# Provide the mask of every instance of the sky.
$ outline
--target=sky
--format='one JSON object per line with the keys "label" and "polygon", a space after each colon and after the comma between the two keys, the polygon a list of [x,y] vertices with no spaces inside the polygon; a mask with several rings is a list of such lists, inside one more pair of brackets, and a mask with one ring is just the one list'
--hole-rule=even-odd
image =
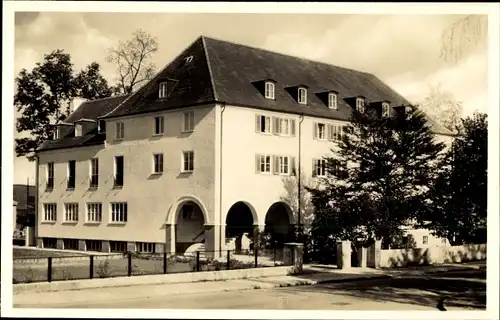
{"label": "sky", "polygon": [[[47,54],[57,48],[71,54],[76,71],[94,61],[100,63],[103,75],[114,84],[115,66],[104,61],[109,47],[117,45],[118,41],[128,39],[136,29],[141,28],[149,32],[159,40],[159,50],[153,58],[159,69],[163,67],[200,35],[226,40],[372,73],[412,102],[423,101],[432,86],[438,86],[463,104],[463,116],[471,115],[475,109],[487,113],[487,48],[484,44],[473,47],[456,63],[444,61],[440,56],[440,42],[442,31],[463,16],[457,15],[386,15],[308,14],[217,14],[195,13],[91,13],[69,12],[17,12],[15,17],[14,68],[15,76],[24,68],[30,70]],[[34,184],[35,166],[23,158],[15,158],[14,183],[26,183],[27,178]]]}

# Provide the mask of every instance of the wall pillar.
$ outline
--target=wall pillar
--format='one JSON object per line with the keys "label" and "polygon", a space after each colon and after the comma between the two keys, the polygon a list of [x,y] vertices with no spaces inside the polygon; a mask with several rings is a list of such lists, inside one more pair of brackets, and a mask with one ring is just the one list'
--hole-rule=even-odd
{"label": "wall pillar", "polygon": [[165,238],[164,249],[167,253],[174,254],[175,254],[176,250],[176,240],[175,231],[176,225],[174,224],[165,224]]}
{"label": "wall pillar", "polygon": [[351,267],[351,245],[350,241],[341,241],[337,242],[337,267],[340,269],[347,269]]}
{"label": "wall pillar", "polygon": [[285,243],[284,246],[285,256],[284,254],[285,265],[289,265],[293,266],[293,274],[301,274],[303,271],[303,243]]}
{"label": "wall pillar", "polygon": [[81,239],[79,240],[78,241],[78,250],[81,251],[86,251],[86,241]]}
{"label": "wall pillar", "polygon": [[361,246],[357,251],[357,256],[359,264],[359,267],[364,268],[368,267],[367,266],[367,253],[368,249],[365,247]]}
{"label": "wall pillar", "polygon": [[367,255],[367,267],[379,269],[377,268],[380,268],[381,252],[381,241],[377,240],[368,248]]}
{"label": "wall pillar", "polygon": [[130,252],[136,252],[136,243],[134,242],[127,242],[127,251]]}
{"label": "wall pillar", "polygon": [[155,253],[161,253],[168,252],[168,250],[166,250],[166,245],[163,243],[155,243]]}
{"label": "wall pillar", "polygon": [[102,240],[101,244],[101,248],[102,252],[109,253],[110,251],[110,245],[109,241],[103,240]]}
{"label": "wall pillar", "polygon": [[43,238],[38,238],[36,239],[37,245],[38,248],[42,248],[44,247],[43,244]]}
{"label": "wall pillar", "polygon": [[64,247],[64,243],[63,239],[57,239],[56,246],[57,249],[65,249]]}
{"label": "wall pillar", "polygon": [[217,258],[220,257],[222,252],[218,249],[219,247],[219,226],[213,225],[209,225],[205,224],[205,255],[207,259]]}
{"label": "wall pillar", "polygon": [[17,226],[17,203],[18,202],[14,201],[13,206],[13,231],[15,231]]}

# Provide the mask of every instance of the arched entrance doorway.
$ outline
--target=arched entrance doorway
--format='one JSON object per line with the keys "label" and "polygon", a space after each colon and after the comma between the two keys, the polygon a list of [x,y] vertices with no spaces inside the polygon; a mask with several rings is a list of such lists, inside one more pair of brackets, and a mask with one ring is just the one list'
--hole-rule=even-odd
{"label": "arched entrance doorway", "polygon": [[192,201],[187,201],[181,205],[178,211],[175,228],[176,242],[175,240],[176,252],[183,253],[192,245],[196,243],[204,244],[205,240],[205,220],[203,212],[199,205]]}
{"label": "arched entrance doorway", "polygon": [[294,238],[293,217],[291,210],[287,204],[281,202],[277,202],[272,205],[266,213],[265,224],[264,232],[270,236],[271,240],[270,246],[278,247],[282,247],[285,242],[293,241]]}
{"label": "arched entrance doorway", "polygon": [[[227,214],[226,219],[226,228],[225,233],[226,243],[226,247],[233,248],[238,252],[240,252],[242,248],[242,237],[245,233],[247,238],[253,239],[253,235],[254,225],[257,221],[254,218],[254,212],[251,207],[247,204],[243,202],[237,202],[230,208]],[[243,249],[247,249],[244,242],[243,244]]]}

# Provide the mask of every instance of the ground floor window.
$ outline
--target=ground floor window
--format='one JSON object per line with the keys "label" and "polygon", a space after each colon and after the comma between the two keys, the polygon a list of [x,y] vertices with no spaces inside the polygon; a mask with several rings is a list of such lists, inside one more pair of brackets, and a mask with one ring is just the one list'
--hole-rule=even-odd
{"label": "ground floor window", "polygon": [[65,239],[63,240],[64,244],[64,249],[69,250],[78,250],[78,239]]}
{"label": "ground floor window", "polygon": [[136,245],[137,251],[141,253],[155,253],[155,243],[149,243],[141,242],[137,242]]}
{"label": "ground floor window", "polygon": [[53,248],[53,249],[57,248],[57,239],[55,238],[43,238],[43,248]]}
{"label": "ground floor window", "polygon": [[127,250],[127,242],[121,241],[111,241],[109,242],[110,246],[110,251],[113,252],[126,252]]}
{"label": "ground floor window", "polygon": [[98,240],[86,240],[86,251],[92,251],[101,252],[102,250],[102,241]]}

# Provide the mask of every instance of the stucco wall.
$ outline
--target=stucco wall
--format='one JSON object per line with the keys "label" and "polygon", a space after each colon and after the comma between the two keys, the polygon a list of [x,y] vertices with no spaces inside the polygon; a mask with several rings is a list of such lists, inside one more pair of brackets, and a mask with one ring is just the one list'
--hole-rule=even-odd
{"label": "stucco wall", "polygon": [[[178,111],[158,113],[120,119],[125,125],[125,138],[121,141],[114,141],[115,120],[107,122],[107,137],[106,146],[83,147],[50,151],[40,153],[39,190],[39,228],[38,237],[49,237],[156,242],[164,242],[166,237],[164,225],[167,220],[169,212],[175,212],[172,208],[181,197],[194,196],[205,207],[208,220],[213,220],[214,204],[214,164],[215,114],[213,107],[197,107],[195,111],[195,128],[193,133],[181,133],[182,112]],[[124,225],[110,225],[110,202],[122,202],[128,202],[128,222]],[[102,224],[85,224],[86,209],[86,202],[103,202]],[[120,189],[113,189],[114,156],[124,155],[124,186]],[[79,202],[79,222],[75,224],[63,224],[64,202]],[[195,168],[193,173],[187,174],[181,173],[181,151],[195,151]],[[99,157],[99,188],[94,191],[89,190],[90,158]],[[57,203],[57,223],[42,223],[43,203]],[[68,160],[76,160],[76,187],[74,191],[66,191],[67,164]],[[164,171],[162,175],[152,175],[153,153],[164,152]],[[50,160],[55,162],[55,172],[54,191],[45,191],[47,164]],[[153,122],[156,115],[165,115],[165,135],[153,138]]]}
{"label": "stucco wall", "polygon": [[412,265],[451,263],[456,263],[477,260],[485,260],[486,258],[487,245],[485,244],[474,245],[454,246],[440,246],[424,248],[410,249],[401,249],[381,250],[380,261],[380,267],[402,267]]}
{"label": "stucco wall", "polygon": [[[412,235],[415,242],[416,249],[417,248],[422,248],[440,246],[444,246],[448,245],[449,247],[449,241],[445,238],[440,238],[432,235],[430,230],[426,229],[410,229],[406,231],[407,236],[408,235]],[[424,243],[424,237],[427,237],[427,244]]]}

